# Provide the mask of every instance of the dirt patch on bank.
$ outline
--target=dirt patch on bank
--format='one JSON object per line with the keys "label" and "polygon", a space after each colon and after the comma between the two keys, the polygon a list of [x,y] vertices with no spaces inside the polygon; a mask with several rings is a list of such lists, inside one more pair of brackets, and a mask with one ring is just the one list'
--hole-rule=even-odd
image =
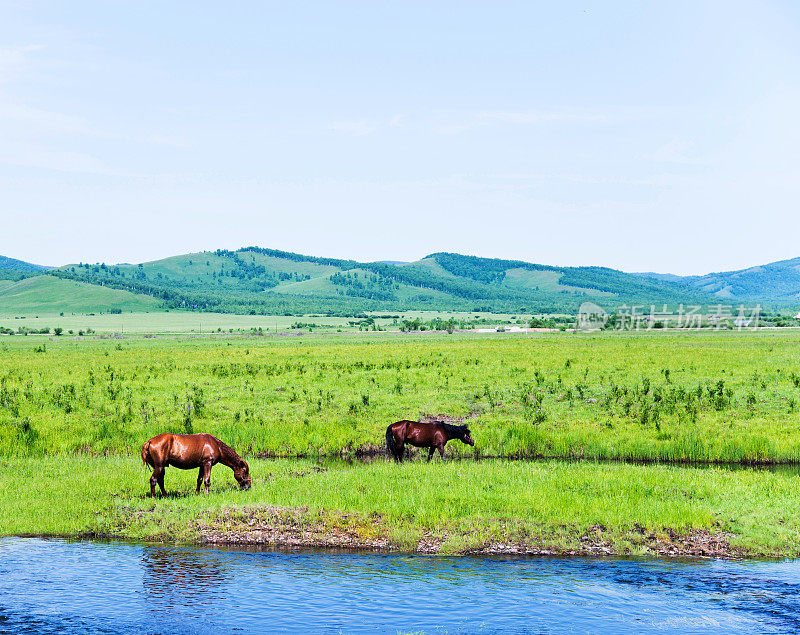
{"label": "dirt patch on bank", "polygon": [[229,509],[216,516],[205,516],[194,523],[202,542],[214,544],[255,544],[287,548],[340,548],[387,551],[392,549],[379,517],[361,517],[349,514],[324,512],[310,514],[306,508],[292,508],[269,506],[258,507]]}
{"label": "dirt patch on bank", "polygon": [[478,529],[473,533],[450,532],[446,530],[415,532],[410,528],[398,542],[398,527],[394,534],[379,515],[363,516],[338,512],[309,513],[308,509],[270,506],[228,509],[216,515],[206,515],[192,523],[202,542],[207,544],[252,545],[294,549],[307,548],[327,548],[427,554],[520,555],[556,555],[593,556],[634,554],[679,557],[702,557],[738,559],[748,556],[730,543],[733,535],[718,528],[681,533],[669,528],[653,532],[637,525],[631,530],[614,532],[599,524],[582,531],[575,527],[543,528],[541,534],[532,535],[509,526],[503,533],[508,537],[487,540]]}
{"label": "dirt patch on bank", "polygon": [[[713,531],[703,530],[692,530],[687,533],[680,533],[668,527],[653,533],[638,525],[631,531],[613,532],[601,525],[594,525],[571,540],[567,539],[567,543],[578,542],[570,546],[560,546],[552,536],[538,539],[490,543],[474,549],[468,549],[466,553],[489,555],[494,554],[598,556],[609,555],[628,555],[633,554],[678,557],[702,557],[732,559],[740,559],[747,556],[742,550],[731,545],[733,535],[717,528]],[[567,528],[562,528],[562,539]]]}

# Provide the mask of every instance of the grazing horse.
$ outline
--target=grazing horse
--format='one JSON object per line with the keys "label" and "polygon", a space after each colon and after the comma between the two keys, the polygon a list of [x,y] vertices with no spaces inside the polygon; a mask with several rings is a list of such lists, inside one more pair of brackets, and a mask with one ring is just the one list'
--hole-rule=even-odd
{"label": "grazing horse", "polygon": [[164,474],[166,466],[172,466],[182,469],[199,468],[196,492],[200,492],[201,482],[205,487],[205,494],[209,494],[211,467],[219,462],[231,468],[237,481],[242,489],[249,489],[251,485],[248,464],[231,448],[221,441],[209,434],[199,434],[185,435],[165,433],[152,438],[143,445],[141,455],[143,462],[153,468],[153,473],[150,479],[151,496],[155,497],[155,485],[159,485],[162,495],[166,496],[164,484]]}
{"label": "grazing horse", "polygon": [[458,439],[471,446],[475,444],[466,425],[455,426],[441,421],[437,421],[428,423],[404,420],[389,425],[386,430],[386,443],[388,449],[396,461],[402,462],[405,443],[418,447],[429,447],[428,462],[432,457],[436,448],[444,459],[444,447],[449,439]]}

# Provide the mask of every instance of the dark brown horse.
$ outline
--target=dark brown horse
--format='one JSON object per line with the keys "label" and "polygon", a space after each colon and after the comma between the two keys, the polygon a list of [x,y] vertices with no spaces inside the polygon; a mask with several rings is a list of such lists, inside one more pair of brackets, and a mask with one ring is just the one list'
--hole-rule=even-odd
{"label": "dark brown horse", "polygon": [[162,495],[166,496],[164,484],[164,474],[166,466],[172,466],[182,469],[199,468],[196,492],[200,492],[201,482],[205,487],[205,493],[209,494],[211,467],[217,463],[225,465],[233,470],[234,476],[242,489],[249,489],[251,485],[248,464],[231,448],[221,441],[209,434],[182,435],[169,433],[165,433],[152,438],[143,445],[141,452],[142,460],[154,469],[150,480],[151,496],[155,497],[155,485],[159,485]]}
{"label": "dark brown horse", "polygon": [[466,425],[457,426],[440,421],[427,423],[405,420],[390,424],[386,430],[386,441],[388,449],[396,461],[402,462],[405,443],[418,447],[429,447],[428,462],[432,457],[434,452],[437,448],[442,458],[444,457],[444,447],[449,439],[458,439],[471,446],[475,444]]}

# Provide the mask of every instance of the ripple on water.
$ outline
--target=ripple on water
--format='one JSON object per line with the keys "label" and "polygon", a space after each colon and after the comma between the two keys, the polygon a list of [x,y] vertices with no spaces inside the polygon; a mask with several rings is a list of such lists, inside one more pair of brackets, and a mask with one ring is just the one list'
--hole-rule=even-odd
{"label": "ripple on water", "polygon": [[390,554],[281,553],[223,549],[10,538],[0,540],[0,631],[52,633],[151,631],[155,632],[198,633],[221,631],[305,630],[339,632],[413,631],[418,632],[554,632],[612,630],[616,632],[727,632],[757,629],[761,632],[799,632],[800,610],[795,600],[800,592],[800,562],[770,562],[678,561],[614,558],[494,558],[409,556]]}

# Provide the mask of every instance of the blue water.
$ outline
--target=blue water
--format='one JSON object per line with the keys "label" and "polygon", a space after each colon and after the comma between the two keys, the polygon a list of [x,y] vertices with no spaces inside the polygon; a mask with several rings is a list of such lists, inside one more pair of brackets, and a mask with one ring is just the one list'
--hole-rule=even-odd
{"label": "blue water", "polygon": [[798,632],[800,628],[800,562],[667,561],[650,559],[433,557],[361,554],[259,552],[229,549],[187,548],[126,544],[12,538],[0,539],[0,632],[19,633],[151,632],[174,633],[303,631],[320,632],[530,633],[547,632]]}

